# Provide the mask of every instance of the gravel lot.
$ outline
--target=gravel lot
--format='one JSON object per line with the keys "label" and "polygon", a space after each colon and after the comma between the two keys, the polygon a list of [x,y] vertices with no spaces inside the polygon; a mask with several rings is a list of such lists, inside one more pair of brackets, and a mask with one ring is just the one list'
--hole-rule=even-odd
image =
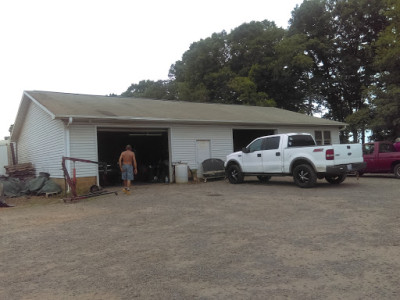
{"label": "gravel lot", "polygon": [[247,180],[244,184],[232,185],[224,181],[210,181],[206,183],[136,185],[131,195],[106,195],[66,205],[57,198],[10,199],[7,203],[16,203],[17,207],[0,209],[0,299],[270,299],[400,299],[400,181],[390,176],[366,176],[359,179],[350,176],[342,185],[334,186],[320,180],[314,189],[301,189],[294,185],[291,178],[274,178],[264,185],[254,180]]}

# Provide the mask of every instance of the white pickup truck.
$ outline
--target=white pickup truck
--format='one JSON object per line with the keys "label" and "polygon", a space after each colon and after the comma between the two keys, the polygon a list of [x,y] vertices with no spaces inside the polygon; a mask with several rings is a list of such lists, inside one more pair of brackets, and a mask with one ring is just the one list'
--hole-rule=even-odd
{"label": "white pickup truck", "polygon": [[233,153],[227,156],[225,163],[225,169],[228,180],[234,184],[243,182],[245,176],[257,176],[260,181],[265,182],[269,180],[272,176],[293,176],[294,181],[299,187],[306,188],[312,187],[316,184],[317,178],[321,179],[325,178],[329,183],[338,184],[344,181],[348,173],[364,169],[366,165],[363,160],[362,144],[346,144],[326,145],[322,146],[316,145],[314,138],[310,134],[300,133],[292,133],[290,134],[282,134],[260,137],[253,141],[241,151]]}

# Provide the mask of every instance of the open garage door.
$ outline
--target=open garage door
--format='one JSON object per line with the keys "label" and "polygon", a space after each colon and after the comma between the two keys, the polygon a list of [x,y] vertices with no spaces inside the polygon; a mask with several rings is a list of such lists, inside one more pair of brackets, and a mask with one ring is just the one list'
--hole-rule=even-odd
{"label": "open garage door", "polygon": [[138,173],[135,177],[135,181],[146,182],[165,182],[169,174],[169,152],[168,129],[119,129],[99,128],[97,133],[98,145],[98,156],[100,162],[106,162],[109,166],[106,176],[100,171],[100,186],[120,185],[121,181],[121,174],[118,164],[118,160],[121,152],[125,150],[126,145],[130,144],[135,153],[138,166]]}
{"label": "open garage door", "polygon": [[263,136],[271,135],[275,134],[275,131],[271,129],[272,130],[266,129],[233,129],[233,138],[234,152],[239,151],[244,147],[245,147],[252,141],[256,138]]}

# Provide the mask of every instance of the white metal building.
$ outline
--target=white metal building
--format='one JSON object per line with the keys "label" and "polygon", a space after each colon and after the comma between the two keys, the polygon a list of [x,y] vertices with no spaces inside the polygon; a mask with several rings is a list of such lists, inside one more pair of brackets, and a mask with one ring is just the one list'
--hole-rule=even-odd
{"label": "white metal building", "polygon": [[[180,162],[187,163],[190,168],[198,170],[201,177],[201,162],[207,158],[219,158],[224,160],[226,155],[245,146],[256,137],[264,135],[293,132],[305,132],[313,134],[319,144],[339,143],[339,130],[344,127],[344,123],[327,120],[275,108],[173,101],[86,95],[36,91],[25,91],[23,95],[10,140],[15,143],[17,163],[32,162],[37,172],[48,172],[53,179],[63,179],[63,173],[61,169],[61,160],[63,156],[106,162],[111,165],[116,165],[120,153],[128,143],[132,145],[137,157],[139,168],[138,179],[145,180],[153,178],[154,166],[165,160],[168,165],[168,177],[173,176],[173,164]],[[98,165],[81,163],[77,168],[77,177],[99,185]]]}

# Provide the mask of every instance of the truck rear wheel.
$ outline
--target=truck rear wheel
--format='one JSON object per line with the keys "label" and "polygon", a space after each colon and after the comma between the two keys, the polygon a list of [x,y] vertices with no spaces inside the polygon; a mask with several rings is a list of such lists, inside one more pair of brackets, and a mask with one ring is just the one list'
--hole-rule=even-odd
{"label": "truck rear wheel", "polygon": [[304,188],[310,188],[314,186],[315,186],[317,180],[317,176],[313,168],[309,165],[305,164],[302,164],[295,167],[293,173],[293,177],[294,181],[299,187]]}
{"label": "truck rear wheel", "polygon": [[340,175],[334,175],[328,176],[330,175],[325,176],[325,178],[329,183],[334,184],[339,184],[341,183],[346,179],[347,175],[348,174],[342,174]]}
{"label": "truck rear wheel", "polygon": [[241,171],[240,167],[236,165],[231,165],[227,167],[227,177],[230,183],[235,184],[242,183],[244,179],[243,173]]}
{"label": "truck rear wheel", "polygon": [[395,165],[394,170],[394,174],[396,178],[400,179],[400,164],[396,164],[398,165]]}

